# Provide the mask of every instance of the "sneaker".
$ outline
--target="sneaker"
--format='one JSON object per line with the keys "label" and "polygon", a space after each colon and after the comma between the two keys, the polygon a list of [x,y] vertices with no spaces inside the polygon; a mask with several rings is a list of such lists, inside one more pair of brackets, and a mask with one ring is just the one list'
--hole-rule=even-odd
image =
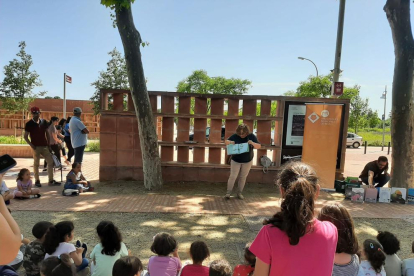
{"label": "sneaker", "polygon": [[80,248],[82,244],[80,240],[77,240],[76,245],[74,245],[78,248]]}
{"label": "sneaker", "polygon": [[47,170],[47,168],[43,169],[43,172],[46,172]]}
{"label": "sneaker", "polygon": [[42,187],[42,186],[40,182],[40,180],[36,180],[35,182],[35,186],[38,187]]}
{"label": "sneaker", "polygon": [[40,198],[41,196],[41,194],[37,194],[33,196],[36,198]]}
{"label": "sneaker", "polygon": [[227,200],[229,200],[231,195],[228,193],[227,193],[224,198]]}
{"label": "sneaker", "polygon": [[61,185],[61,183],[54,180],[50,181],[49,181],[48,185],[49,183],[49,186],[54,186]]}
{"label": "sneaker", "polygon": [[95,191],[94,190],[94,187],[89,187],[88,191],[91,192]]}
{"label": "sneaker", "polygon": [[244,198],[244,196],[240,193],[237,194],[238,199],[243,200]]}

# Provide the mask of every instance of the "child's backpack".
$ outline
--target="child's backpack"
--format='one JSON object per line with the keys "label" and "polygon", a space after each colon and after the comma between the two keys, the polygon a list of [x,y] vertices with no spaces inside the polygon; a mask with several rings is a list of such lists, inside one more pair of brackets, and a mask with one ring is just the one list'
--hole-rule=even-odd
{"label": "child's backpack", "polygon": [[268,168],[272,165],[272,162],[270,158],[265,155],[263,155],[262,157],[261,155],[260,162],[263,167],[263,172],[266,173],[268,172]]}
{"label": "child's backpack", "polygon": [[62,195],[65,196],[78,196],[79,194],[79,190],[75,189],[65,189],[62,191]]}

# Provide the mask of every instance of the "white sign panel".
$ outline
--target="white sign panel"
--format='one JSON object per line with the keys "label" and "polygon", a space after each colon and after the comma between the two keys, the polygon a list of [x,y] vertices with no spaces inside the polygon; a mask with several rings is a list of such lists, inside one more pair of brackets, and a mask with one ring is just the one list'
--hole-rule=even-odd
{"label": "white sign panel", "polygon": [[305,123],[306,107],[305,105],[289,105],[287,125],[286,134],[286,146],[302,146],[303,144],[304,127]]}

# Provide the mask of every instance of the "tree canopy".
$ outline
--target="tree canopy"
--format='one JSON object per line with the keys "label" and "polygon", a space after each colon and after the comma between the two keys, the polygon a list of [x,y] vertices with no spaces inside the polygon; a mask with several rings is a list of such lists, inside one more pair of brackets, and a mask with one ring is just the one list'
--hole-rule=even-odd
{"label": "tree canopy", "polygon": [[177,92],[186,93],[209,94],[216,94],[239,95],[246,94],[251,87],[251,81],[246,79],[230,78],[220,77],[210,77],[205,70],[196,70],[189,76],[185,79],[179,82],[177,86]]}
{"label": "tree canopy", "polygon": [[26,53],[26,43],[23,41],[19,43],[19,51],[16,58],[9,62],[9,64],[4,66],[4,78],[0,85],[0,98],[2,102],[2,107],[12,112],[27,110],[30,102],[32,102],[36,97],[45,95],[46,92],[35,93],[33,90],[37,87],[43,86],[39,78],[39,74],[35,71],[31,71],[30,68],[33,64],[32,56]]}
{"label": "tree canopy", "polygon": [[[128,74],[127,71],[125,59],[119,51],[115,48],[107,54],[112,58],[107,62],[107,67],[105,71],[100,71],[98,79],[94,82],[90,84],[95,87],[95,91],[93,95],[90,99],[94,105],[93,109],[95,114],[99,114],[101,109],[100,104],[100,89],[124,89],[129,90]],[[111,101],[111,98],[108,100]]]}

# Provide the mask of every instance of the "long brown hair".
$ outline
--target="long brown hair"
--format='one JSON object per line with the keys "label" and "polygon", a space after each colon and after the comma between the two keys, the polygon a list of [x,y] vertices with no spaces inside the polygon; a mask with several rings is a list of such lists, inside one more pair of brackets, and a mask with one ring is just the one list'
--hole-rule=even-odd
{"label": "long brown hair", "polygon": [[240,136],[240,135],[245,134],[247,135],[250,134],[250,130],[248,126],[249,125],[247,125],[243,123],[241,124],[239,124],[236,130],[236,134]]}
{"label": "long brown hair", "polygon": [[19,171],[21,172],[19,172],[16,180],[18,180],[23,181],[23,177],[26,172],[29,172],[29,170],[25,168],[24,168]]}
{"label": "long brown hair", "polygon": [[281,206],[281,211],[277,213],[271,218],[264,221],[264,224],[271,224],[286,233],[289,238],[289,243],[292,245],[296,245],[299,243],[299,239],[312,230],[312,222],[314,219],[315,197],[317,190],[318,179],[314,170],[307,164],[300,162],[289,162],[280,173],[277,184],[280,185],[284,192],[284,197]]}
{"label": "long brown hair", "polygon": [[318,219],[322,221],[328,221],[335,225],[337,229],[338,235],[338,240],[336,249],[336,253],[357,254],[359,249],[358,240],[355,232],[353,220],[351,216],[347,210],[343,205],[339,204],[331,204],[323,207],[320,212]]}

